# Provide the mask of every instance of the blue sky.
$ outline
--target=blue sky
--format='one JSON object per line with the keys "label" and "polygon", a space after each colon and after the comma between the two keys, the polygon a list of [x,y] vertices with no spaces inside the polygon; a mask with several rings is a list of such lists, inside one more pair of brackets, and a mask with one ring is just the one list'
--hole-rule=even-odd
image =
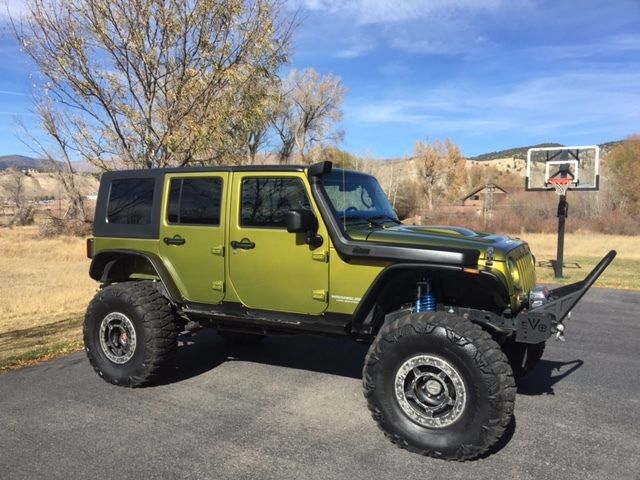
{"label": "blue sky", "polygon": [[[292,65],[298,69],[313,67],[321,73],[339,75],[348,90],[344,105],[344,141],[341,147],[354,153],[382,158],[410,155],[415,142],[449,138],[459,144],[467,156],[513,147],[546,142],[580,145],[617,140],[640,131],[640,1],[548,0],[288,0],[289,9],[299,11],[302,24],[296,32]],[[29,94],[34,71],[11,37],[4,33],[0,38],[0,155],[12,153],[32,154],[16,137],[15,115],[19,113],[26,124],[33,125],[36,119],[28,114],[31,103]],[[19,10],[21,1],[8,0],[10,8]],[[3,12],[0,22],[7,20]]]}

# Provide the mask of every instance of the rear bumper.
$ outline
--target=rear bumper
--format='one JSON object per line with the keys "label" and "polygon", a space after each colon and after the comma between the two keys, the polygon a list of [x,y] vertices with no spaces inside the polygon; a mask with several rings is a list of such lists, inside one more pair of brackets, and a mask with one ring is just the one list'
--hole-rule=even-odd
{"label": "rear bumper", "polygon": [[600,261],[588,275],[582,281],[550,290],[546,302],[539,306],[520,312],[515,319],[517,327],[516,338],[517,342],[534,344],[544,342],[553,334],[561,334],[564,329],[562,323],[574,307],[618,254],[615,250],[610,250]]}

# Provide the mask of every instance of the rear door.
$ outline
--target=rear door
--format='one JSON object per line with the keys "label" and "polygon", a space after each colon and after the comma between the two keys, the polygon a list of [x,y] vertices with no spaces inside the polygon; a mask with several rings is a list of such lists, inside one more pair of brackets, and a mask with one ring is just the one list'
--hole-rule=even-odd
{"label": "rear door", "polygon": [[164,189],[164,201],[160,231],[160,253],[167,267],[184,297],[191,302],[204,303],[218,303],[223,300],[225,288],[225,269],[224,226],[226,221],[224,208],[227,189],[228,172],[203,173],[167,173]]}
{"label": "rear door", "polygon": [[320,225],[318,232],[324,239],[324,244],[314,249],[305,242],[306,236],[302,233],[288,233],[285,224],[285,214],[292,209],[311,209],[320,218],[312,203],[301,173],[279,173],[235,172],[233,182],[234,190],[232,195],[229,224],[229,280],[240,301],[250,308],[309,314],[320,314],[327,308],[329,268],[328,259],[328,236],[324,226]]}

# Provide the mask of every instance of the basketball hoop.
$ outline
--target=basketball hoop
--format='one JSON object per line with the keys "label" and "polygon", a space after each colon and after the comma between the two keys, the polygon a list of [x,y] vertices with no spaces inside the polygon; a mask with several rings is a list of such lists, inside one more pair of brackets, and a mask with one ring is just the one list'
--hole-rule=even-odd
{"label": "basketball hoop", "polygon": [[557,255],[554,264],[555,278],[563,278],[565,221],[568,216],[568,208],[567,195],[569,188],[574,192],[599,190],[600,147],[596,145],[589,146],[574,146],[536,147],[528,149],[525,185],[526,191],[548,191],[553,189],[559,197],[557,215],[558,220]]}
{"label": "basketball hoop", "polygon": [[552,186],[555,190],[556,194],[562,196],[566,195],[566,193],[569,187],[573,182],[573,179],[568,177],[562,178],[564,177],[552,177],[547,180],[547,183]]}

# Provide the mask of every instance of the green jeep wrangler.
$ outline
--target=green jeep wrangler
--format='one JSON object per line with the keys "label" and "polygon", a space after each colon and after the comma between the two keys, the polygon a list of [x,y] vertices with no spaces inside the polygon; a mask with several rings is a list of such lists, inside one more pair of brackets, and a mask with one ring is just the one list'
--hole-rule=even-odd
{"label": "green jeep wrangler", "polygon": [[375,177],[358,172],[332,168],[330,161],[309,166],[251,166],[106,172],[102,177],[95,214],[94,237],[87,242],[91,277],[102,284],[88,308],[83,329],[87,357],[100,376],[113,384],[134,387],[152,384],[173,360],[180,333],[208,325],[230,340],[256,341],[270,334],[311,333],[346,337],[371,343],[363,369],[363,390],[374,419],[392,442],[411,451],[440,458],[462,460],[481,456],[499,439],[512,419],[516,391],[515,380],[537,364],[549,336],[563,336],[563,320],[616,255],[612,250],[583,281],[549,291],[536,285],[534,259],[527,244],[521,240],[454,227],[402,225]]}

